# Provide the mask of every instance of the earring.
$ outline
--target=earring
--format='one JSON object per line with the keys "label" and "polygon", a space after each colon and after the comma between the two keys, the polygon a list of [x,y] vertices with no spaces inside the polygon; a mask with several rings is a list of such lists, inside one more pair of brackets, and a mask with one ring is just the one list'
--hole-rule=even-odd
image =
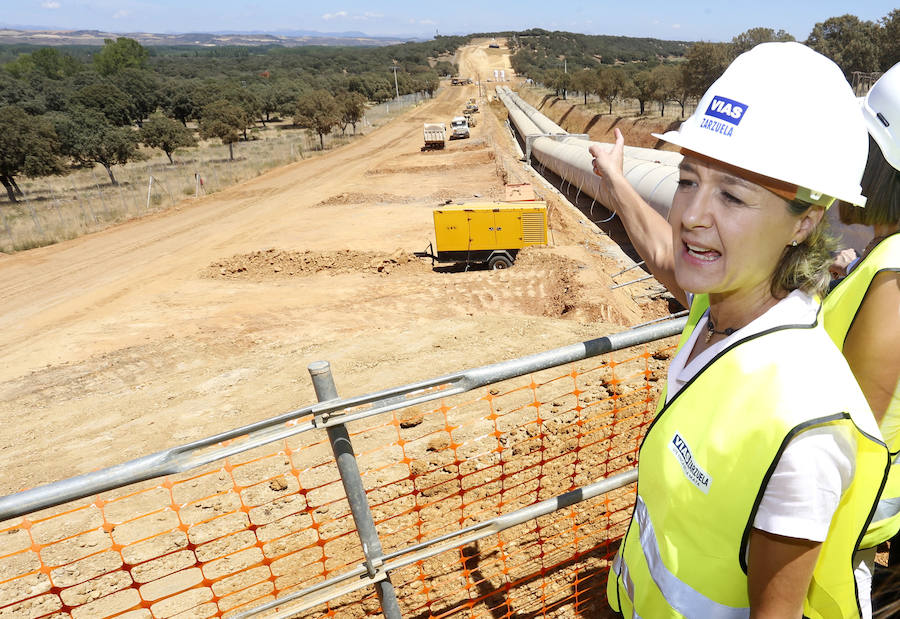
{"label": "earring", "polygon": [[795,240],[793,240],[791,244],[792,247],[796,247],[798,244],[799,243]]}

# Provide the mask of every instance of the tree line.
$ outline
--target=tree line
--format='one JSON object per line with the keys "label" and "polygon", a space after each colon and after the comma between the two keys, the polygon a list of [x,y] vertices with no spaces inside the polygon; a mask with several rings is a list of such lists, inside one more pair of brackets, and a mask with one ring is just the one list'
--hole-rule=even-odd
{"label": "tree line", "polygon": [[[509,39],[515,47],[510,63],[516,72],[554,90],[558,96],[566,97],[567,93],[576,92],[586,100],[590,94],[607,103],[611,114],[614,101],[622,99],[636,99],[641,114],[645,113],[647,104],[656,103],[662,116],[668,103],[679,105],[683,117],[687,101],[703,94],[737,55],[760,43],[772,41],[794,41],[794,37],[785,31],[759,27],[747,30],[726,43],[700,42],[691,43],[671,42],[654,56],[616,52],[604,55],[600,53],[608,38],[555,32],[535,31]],[[853,73],[871,74],[885,71],[900,61],[900,9],[895,9],[876,22],[864,20],[850,14],[831,18],[815,25],[804,43],[835,61],[852,84]],[[657,45],[657,40],[647,39],[647,45]]]}
{"label": "tree line", "polygon": [[432,41],[379,48],[341,47],[282,48],[278,47],[200,49],[185,47],[146,48],[130,37],[107,40],[102,48],[72,47],[0,46],[0,59],[8,59],[0,68],[0,179],[11,202],[22,195],[15,178],[63,174],[77,166],[103,165],[112,184],[117,184],[112,167],[143,158],[141,144],[164,151],[172,163],[172,153],[178,148],[196,145],[196,138],[216,138],[228,145],[231,159],[235,141],[251,139],[254,130],[276,118],[291,118],[295,125],[316,132],[323,147],[325,135],[336,129],[356,128],[369,102],[389,101],[396,94],[435,93],[441,76],[455,73],[456,67],[446,60],[466,39],[461,37],[438,37]]}

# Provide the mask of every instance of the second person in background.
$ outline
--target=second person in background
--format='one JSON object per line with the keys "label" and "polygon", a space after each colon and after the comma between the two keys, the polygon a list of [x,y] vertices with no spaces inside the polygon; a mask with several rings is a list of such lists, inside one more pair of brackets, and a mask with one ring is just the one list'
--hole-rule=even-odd
{"label": "second person in background", "polygon": [[[862,182],[863,193],[868,198],[865,209],[842,203],[840,209],[842,223],[872,225],[875,236],[851,271],[826,297],[823,308],[825,327],[834,342],[843,352],[869,403],[894,459],[900,451],[900,63],[885,73],[873,86],[862,102],[862,112],[870,134],[868,159]],[[872,547],[892,536],[900,524],[900,463],[894,465],[863,547]],[[894,538],[891,543],[889,564],[900,565],[900,539]]]}

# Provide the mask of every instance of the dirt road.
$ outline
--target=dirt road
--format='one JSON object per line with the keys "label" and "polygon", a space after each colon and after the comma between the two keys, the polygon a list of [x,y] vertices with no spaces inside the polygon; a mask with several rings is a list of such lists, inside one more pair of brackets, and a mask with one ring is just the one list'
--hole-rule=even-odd
{"label": "dirt road", "polygon": [[[315,400],[306,365],[320,359],[331,361],[340,395],[350,396],[577,342],[664,314],[664,303],[640,304],[640,289],[610,289],[610,274],[622,268],[607,240],[539,185],[551,205],[552,246],[523,253],[512,270],[440,272],[411,255],[432,240],[432,208],[449,200],[502,199],[504,181],[530,180],[514,158],[512,141],[498,120],[500,109],[485,104],[470,139],[450,142],[444,151],[420,152],[422,122],[458,116],[467,97],[476,96],[476,86],[447,86],[432,100],[348,146],[275,171],[215,195],[186,201],[171,211],[63,243],[0,258],[0,346],[5,360],[0,369],[0,491],[4,494],[106,466],[291,410]],[[511,74],[507,57],[483,42],[460,51],[461,72],[488,77],[498,67]]]}

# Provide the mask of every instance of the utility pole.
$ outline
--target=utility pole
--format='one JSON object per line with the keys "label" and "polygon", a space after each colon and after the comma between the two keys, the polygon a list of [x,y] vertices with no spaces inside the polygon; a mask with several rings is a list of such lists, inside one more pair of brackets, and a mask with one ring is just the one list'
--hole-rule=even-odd
{"label": "utility pole", "polygon": [[399,67],[395,66],[390,67],[390,68],[394,73],[395,89],[396,97],[399,101],[399,92],[397,80],[397,71]]}

